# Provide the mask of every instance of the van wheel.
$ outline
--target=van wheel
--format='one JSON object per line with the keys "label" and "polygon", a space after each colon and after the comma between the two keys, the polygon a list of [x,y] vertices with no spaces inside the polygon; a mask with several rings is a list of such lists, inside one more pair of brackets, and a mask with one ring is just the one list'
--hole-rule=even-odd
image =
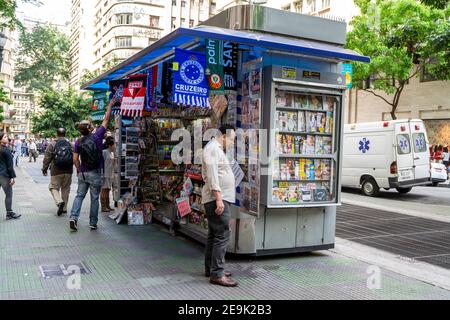
{"label": "van wheel", "polygon": [[439,182],[433,182],[432,185],[433,187],[437,187],[439,184]]}
{"label": "van wheel", "polygon": [[402,194],[406,194],[410,192],[412,190],[412,186],[411,188],[396,188],[397,191]]}
{"label": "van wheel", "polygon": [[367,196],[375,197],[379,195],[379,191],[380,189],[377,184],[375,180],[372,178],[369,178],[365,179],[362,185],[362,192]]}

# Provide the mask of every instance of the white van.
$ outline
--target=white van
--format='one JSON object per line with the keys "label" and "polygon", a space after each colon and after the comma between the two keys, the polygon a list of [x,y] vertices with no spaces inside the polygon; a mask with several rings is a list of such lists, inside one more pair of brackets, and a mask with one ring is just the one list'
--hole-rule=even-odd
{"label": "white van", "polygon": [[345,126],[343,146],[344,146],[342,186],[361,188],[364,194],[370,196],[377,196],[381,187],[387,190],[394,188],[401,193],[409,193],[414,186],[431,184],[429,145],[425,126],[422,120],[396,120],[380,122],[351,124]]}

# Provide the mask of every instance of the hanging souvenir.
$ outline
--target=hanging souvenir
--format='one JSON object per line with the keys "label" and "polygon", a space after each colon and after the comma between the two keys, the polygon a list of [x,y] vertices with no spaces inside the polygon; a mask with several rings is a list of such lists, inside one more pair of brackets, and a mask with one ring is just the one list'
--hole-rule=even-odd
{"label": "hanging souvenir", "polygon": [[121,107],[121,113],[123,116],[134,117],[142,117],[144,108],[146,95],[147,75],[145,74],[131,76],[127,81],[123,96]]}
{"label": "hanging souvenir", "polygon": [[210,93],[217,94],[224,94],[224,79],[223,54],[223,42],[218,40],[206,39],[206,51],[207,65],[205,74],[206,74],[208,81],[209,89]]}
{"label": "hanging souvenir", "polygon": [[109,82],[110,86],[110,100],[114,99],[113,98],[117,100],[115,104],[112,107],[112,115],[116,115],[120,114],[120,109],[123,97],[124,90],[125,88],[126,80],[114,80]]}

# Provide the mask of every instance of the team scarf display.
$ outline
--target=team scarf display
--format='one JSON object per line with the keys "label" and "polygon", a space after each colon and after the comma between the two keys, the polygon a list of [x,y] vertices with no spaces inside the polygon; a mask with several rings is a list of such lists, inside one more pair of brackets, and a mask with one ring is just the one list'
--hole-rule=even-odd
{"label": "team scarf display", "polygon": [[209,91],[207,79],[205,74],[206,58],[205,54],[176,48],[175,51],[175,57],[173,67],[173,81],[172,88],[173,102],[177,104],[190,106],[203,107],[209,107]]}
{"label": "team scarf display", "polygon": [[158,83],[158,71],[159,67],[160,66],[156,65],[147,70],[146,72],[147,76],[147,86],[146,101],[144,109],[147,111],[153,111],[157,109]]}
{"label": "team scarf display", "polygon": [[117,99],[117,101],[112,107],[112,115],[116,115],[120,114],[121,103],[123,98],[123,95],[126,83],[126,80],[113,80],[109,82],[110,86],[110,100],[114,99],[113,98]]}
{"label": "team scarf display", "polygon": [[131,76],[127,81],[126,86],[124,90],[122,102],[121,107],[121,112],[122,116],[133,117],[142,117],[145,104],[146,95],[147,77],[146,73],[139,75]]}

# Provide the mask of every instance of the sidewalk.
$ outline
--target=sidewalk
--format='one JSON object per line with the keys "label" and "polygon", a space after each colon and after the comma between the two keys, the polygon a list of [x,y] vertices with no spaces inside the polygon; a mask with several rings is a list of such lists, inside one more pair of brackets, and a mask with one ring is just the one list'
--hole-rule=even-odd
{"label": "sidewalk", "polygon": [[[100,213],[99,231],[93,232],[88,229],[88,213],[86,204],[83,209],[78,233],[73,234],[68,231],[68,217],[56,217],[56,208],[47,189],[46,180],[39,177],[39,164],[21,163],[24,167],[19,169],[17,183],[14,189],[14,199],[15,209],[24,215],[19,221],[6,221],[3,204],[0,210],[0,299],[174,299],[179,300],[251,299],[419,299],[450,299],[450,291],[381,268],[381,289],[368,289],[367,283],[370,271],[370,264],[329,251],[312,254],[251,260],[228,260],[228,267],[240,283],[239,288],[224,288],[210,285],[202,275],[203,267],[203,247],[188,239],[171,236],[164,227],[157,225],[142,227],[130,227],[118,224]],[[42,278],[39,266],[68,265],[83,263],[92,273],[81,275],[81,290],[68,290],[66,277]],[[5,197],[2,192],[0,198],[2,204]]]}

